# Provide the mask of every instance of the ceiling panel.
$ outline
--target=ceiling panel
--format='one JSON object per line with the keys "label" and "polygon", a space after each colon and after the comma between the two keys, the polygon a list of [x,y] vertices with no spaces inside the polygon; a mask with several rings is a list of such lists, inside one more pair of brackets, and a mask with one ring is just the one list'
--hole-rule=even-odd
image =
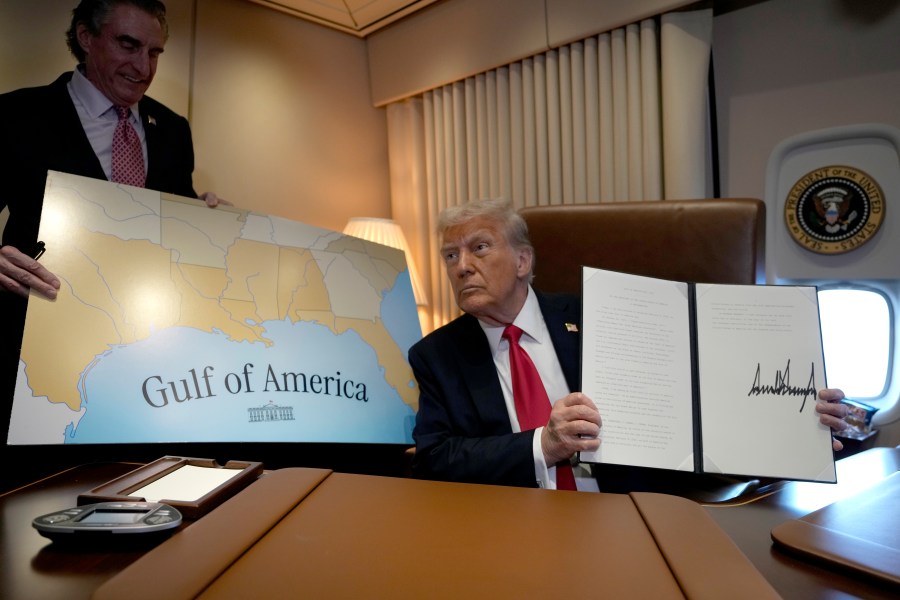
{"label": "ceiling panel", "polygon": [[362,37],[366,36],[384,26],[437,1],[438,0],[249,0],[249,1],[307,20]]}

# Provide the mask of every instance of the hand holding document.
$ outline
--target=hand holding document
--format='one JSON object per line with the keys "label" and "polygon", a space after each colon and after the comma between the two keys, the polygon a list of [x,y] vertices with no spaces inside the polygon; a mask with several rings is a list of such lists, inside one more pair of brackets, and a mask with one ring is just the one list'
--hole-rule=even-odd
{"label": "hand holding document", "polygon": [[830,430],[819,422],[814,408],[817,389],[826,387],[816,291],[812,286],[775,286],[691,284],[587,268],[583,269],[582,391],[595,401],[603,418],[600,449],[579,455],[582,461],[737,475],[835,482]]}

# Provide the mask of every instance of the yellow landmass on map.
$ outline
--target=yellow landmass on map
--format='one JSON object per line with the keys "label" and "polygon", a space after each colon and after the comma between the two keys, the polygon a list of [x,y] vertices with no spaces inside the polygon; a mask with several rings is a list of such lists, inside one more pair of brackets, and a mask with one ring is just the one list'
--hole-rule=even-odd
{"label": "yellow landmass on map", "polygon": [[397,391],[404,403],[410,406],[414,411],[418,411],[418,403],[419,391],[411,369],[399,347],[390,336],[384,326],[383,322],[379,319],[374,322],[354,319],[336,318],[335,331],[340,334],[348,330],[353,330],[367,343],[373,348],[377,349],[379,364],[384,368],[386,381]]}
{"label": "yellow landmass on map", "polygon": [[279,314],[281,318],[290,317],[294,320],[301,318],[300,313],[306,311],[328,313],[333,320],[329,296],[322,272],[312,253],[307,249],[287,248],[281,248],[280,257],[280,267],[278,273],[278,296]]}
{"label": "yellow landmass on map", "polygon": [[349,260],[357,272],[368,281],[376,291],[393,287],[396,276],[406,268],[404,252],[378,244],[365,243],[348,235],[330,243],[326,250],[331,253],[339,253]]}
{"label": "yellow landmass on map", "polygon": [[245,301],[230,302],[223,298],[223,292],[227,285],[225,270],[215,268],[192,265],[172,264],[173,281],[180,296],[180,312],[178,324],[209,332],[219,329],[231,339],[237,341],[252,341],[263,340],[263,327],[249,323],[245,320],[258,321],[255,304]]}
{"label": "yellow landmass on map", "polygon": [[34,295],[29,302],[26,326],[30,340],[59,339],[59,332],[65,332],[66,348],[62,352],[38,343],[24,344],[22,354],[30,384],[36,396],[46,395],[53,402],[63,402],[76,412],[82,403],[77,387],[81,372],[98,356],[115,344],[128,344],[146,338],[153,330],[172,326],[177,322],[179,298],[170,273],[169,253],[155,244],[142,240],[125,241],[113,236],[85,231],[82,237],[58,239],[42,261],[47,268],[61,276],[62,286],[57,300],[52,303]]}
{"label": "yellow landmass on map", "polygon": [[[316,322],[329,328],[338,336],[352,329],[368,344],[376,350],[379,362],[384,370],[386,380],[397,392],[405,403],[417,411],[418,405],[418,389],[406,358],[388,332],[380,318],[364,319],[354,319],[336,316],[333,311],[323,273],[310,251],[282,247],[279,274],[279,305],[284,307],[284,315],[294,321]],[[391,286],[404,265],[402,252],[398,263],[396,251],[388,248],[364,245],[354,238],[345,238],[346,242],[329,244],[328,252],[342,251],[345,257],[352,255],[351,263],[358,272],[364,274],[372,286],[379,290]],[[376,264],[389,265],[393,273],[380,271]],[[368,246],[374,250],[371,256],[365,253]]]}
{"label": "yellow landmass on map", "polygon": [[221,206],[211,211],[206,205],[195,200],[162,194],[167,201],[160,203],[160,216],[161,220],[160,239],[161,246],[172,249],[174,257],[179,263],[221,268],[225,268],[225,253],[232,244],[241,237],[241,230],[245,222],[245,213],[232,207]]}
{"label": "yellow landmass on map", "polygon": [[[74,411],[80,410],[79,378],[99,356],[115,345],[131,344],[149,337],[154,331],[181,325],[209,332],[220,330],[233,341],[260,341],[270,344],[260,323],[269,320],[309,321],[328,326],[337,336],[351,329],[375,350],[386,379],[408,406],[418,409],[418,390],[405,357],[377,314],[382,290],[391,288],[404,265],[403,252],[344,236],[317,255],[312,251],[239,238],[229,244],[229,235],[237,235],[238,218],[222,215],[226,233],[212,246],[188,243],[190,230],[169,236],[173,251],[144,239],[123,240],[112,235],[91,232],[73,225],[71,232],[54,241],[53,248],[41,259],[45,267],[62,277],[62,290],[54,303],[35,296],[30,300],[26,328],[29,343],[23,346],[22,356],[34,395],[65,403]],[[351,316],[372,314],[370,319],[335,315],[332,294],[359,294],[351,298],[360,309]],[[42,339],[59,340],[61,331],[65,331],[66,351],[57,351],[38,342]],[[327,283],[322,264],[335,266]],[[221,261],[214,250],[227,248]],[[358,277],[369,283],[370,289]]]}
{"label": "yellow landmass on map", "polygon": [[[386,381],[397,391],[404,403],[417,410],[418,406],[418,387],[414,383],[414,377],[405,357],[386,329],[381,319],[352,319],[336,316],[332,310],[327,287],[322,272],[310,251],[290,248],[282,248],[279,272],[279,305],[284,307],[283,315],[294,321],[315,322],[330,328],[337,336],[352,329],[376,351],[380,364],[384,369]],[[356,261],[355,265],[372,274],[376,272],[370,261]],[[350,245],[355,250],[360,250],[362,245],[357,242]],[[386,282],[381,274],[376,276],[380,285]],[[337,244],[331,244],[328,250],[332,252]]]}
{"label": "yellow landmass on map", "polygon": [[229,283],[222,296],[229,299],[251,301],[255,304],[259,321],[280,319],[276,294],[278,284],[279,262],[279,245],[248,240],[236,240],[226,255],[226,273]]}

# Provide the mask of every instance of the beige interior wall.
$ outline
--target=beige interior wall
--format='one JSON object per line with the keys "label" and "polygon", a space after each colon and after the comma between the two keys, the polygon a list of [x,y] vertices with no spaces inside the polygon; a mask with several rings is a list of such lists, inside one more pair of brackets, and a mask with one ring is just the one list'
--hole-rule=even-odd
{"label": "beige interior wall", "polygon": [[212,190],[241,206],[340,231],[351,216],[390,217],[386,121],[383,109],[372,108],[364,40],[314,24],[241,0],[198,0],[195,67],[192,91],[192,120],[197,158],[195,185],[197,191]]}
{"label": "beige interior wall", "polygon": [[548,40],[550,47],[557,47],[657,15],[682,8],[691,4],[698,4],[694,0],[546,0]]}
{"label": "beige interior wall", "polygon": [[[338,231],[351,216],[390,217],[386,124],[383,110],[371,107],[365,42],[350,35],[336,32],[242,0],[196,0],[167,0],[171,35],[149,94],[191,120],[196,152],[195,188],[198,192],[212,190],[242,207],[290,218]],[[75,65],[65,45],[64,34],[77,0],[16,0],[0,2],[0,93],[21,87],[46,84]],[[5,219],[0,213],[0,230]]]}
{"label": "beige interior wall", "polygon": [[69,24],[74,3],[70,0],[32,0],[28,1],[0,1],[0,93],[21,87],[30,87],[48,83],[61,73],[73,69],[74,61],[67,49],[64,36]]}
{"label": "beige interior wall", "polygon": [[544,0],[449,0],[432,5],[367,37],[373,100],[378,106],[532,55],[547,49]]}
{"label": "beige interior wall", "polygon": [[[188,116],[190,99],[191,55],[193,40],[193,22],[194,0],[165,0],[170,34],[153,83],[147,93],[181,115]],[[75,2],[68,0],[74,6]]]}
{"label": "beige interior wall", "polygon": [[429,6],[416,13],[368,36],[369,65],[372,81],[372,96],[376,105],[381,105],[528,57],[571,42],[689,4],[691,0],[447,0]]}
{"label": "beige interior wall", "polygon": [[715,66],[716,92],[723,196],[764,198],[766,165],[772,150],[784,139],[809,131],[850,124],[879,122],[900,128],[900,52],[895,50],[900,34],[900,2],[848,2],[841,0],[820,0],[801,3],[802,17],[796,0],[770,0],[716,17],[714,21],[713,57]]}

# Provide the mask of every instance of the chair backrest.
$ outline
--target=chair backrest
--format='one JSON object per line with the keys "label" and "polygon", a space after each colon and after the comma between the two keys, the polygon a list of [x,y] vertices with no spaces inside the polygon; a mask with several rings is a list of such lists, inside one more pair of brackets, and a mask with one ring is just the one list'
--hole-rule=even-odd
{"label": "chair backrest", "polygon": [[520,213],[527,223],[536,254],[534,286],[542,291],[581,293],[581,265],[678,281],[751,284],[764,282],[765,203],[757,199],[701,199],[541,206],[522,208]]}

